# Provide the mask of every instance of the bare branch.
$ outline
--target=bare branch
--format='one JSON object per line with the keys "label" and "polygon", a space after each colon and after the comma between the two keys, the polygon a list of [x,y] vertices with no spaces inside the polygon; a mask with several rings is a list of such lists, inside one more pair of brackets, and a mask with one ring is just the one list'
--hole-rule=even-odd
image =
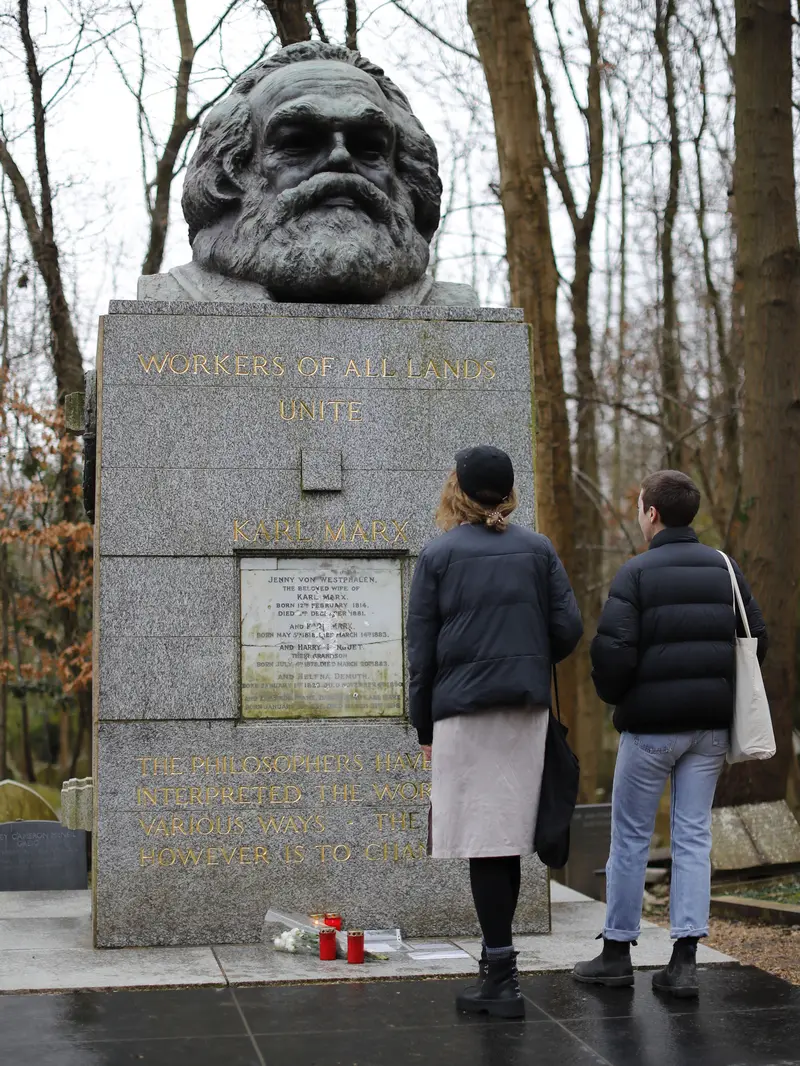
{"label": "bare branch", "polygon": [[480,59],[477,54],[461,47],[448,40],[436,30],[432,27],[425,23],[414,14],[399,0],[391,0],[392,4],[414,23],[441,43],[451,50],[480,64]]}

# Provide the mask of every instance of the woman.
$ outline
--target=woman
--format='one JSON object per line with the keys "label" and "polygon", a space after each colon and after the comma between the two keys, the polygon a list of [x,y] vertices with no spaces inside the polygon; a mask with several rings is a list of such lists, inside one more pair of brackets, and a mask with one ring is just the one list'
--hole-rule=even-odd
{"label": "woman", "polygon": [[511,459],[495,447],[482,446],[460,451],[443,491],[436,522],[446,533],[426,546],[418,560],[412,584],[407,631],[410,675],[410,716],[421,746],[432,760],[432,838],[434,858],[469,858],[471,886],[484,944],[478,982],[456,998],[459,1009],[510,1017],[524,1015],[512,942],[512,924],[520,887],[520,856],[532,854],[550,702],[551,666],[571,653],[582,635],[581,617],[565,570],[548,538],[507,522],[517,503]]}

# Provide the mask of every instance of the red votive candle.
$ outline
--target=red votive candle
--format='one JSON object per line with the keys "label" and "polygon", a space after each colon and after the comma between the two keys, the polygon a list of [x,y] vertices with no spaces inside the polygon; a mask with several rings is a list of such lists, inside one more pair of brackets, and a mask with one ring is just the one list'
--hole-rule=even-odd
{"label": "red votive candle", "polygon": [[349,964],[360,964],[364,963],[364,935],[363,931],[349,931],[347,935],[347,960]]}
{"label": "red votive candle", "polygon": [[342,918],[340,914],[334,913],[326,913],[324,916],[324,924],[337,930],[342,930]]}
{"label": "red votive candle", "polygon": [[336,959],[336,931],[334,928],[326,927],[319,930],[319,954],[320,960],[327,961],[331,961]]}

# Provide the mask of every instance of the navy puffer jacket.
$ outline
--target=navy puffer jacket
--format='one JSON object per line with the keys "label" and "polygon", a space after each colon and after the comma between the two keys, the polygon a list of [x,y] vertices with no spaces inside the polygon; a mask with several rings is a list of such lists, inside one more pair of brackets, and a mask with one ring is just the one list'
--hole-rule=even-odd
{"label": "navy puffer jacket", "polygon": [[422,744],[432,743],[434,721],[495,707],[550,707],[550,665],[571,653],[582,635],[582,621],[566,572],[549,539],[515,524],[500,534],[482,525],[462,525],[426,545],[418,560],[412,581],[407,632],[410,679],[410,717]]}
{"label": "navy puffer jacket", "polygon": [[[628,561],[615,576],[591,648],[594,684],[601,699],[615,706],[614,723],[619,732],[663,733],[730,728],[733,719],[735,663],[734,639],[737,629],[730,574],[720,553],[700,543],[691,527],[667,528],[655,536],[647,552]],[[766,654],[767,634],[761,612],[738,566],[734,563],[751,633],[759,642],[759,659]],[[740,621],[739,635],[745,634]]]}

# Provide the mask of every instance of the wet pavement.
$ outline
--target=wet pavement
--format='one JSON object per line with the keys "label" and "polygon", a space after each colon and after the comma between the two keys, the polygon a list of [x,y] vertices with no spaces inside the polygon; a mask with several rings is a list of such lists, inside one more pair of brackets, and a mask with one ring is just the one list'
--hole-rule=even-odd
{"label": "wet pavement", "polygon": [[753,968],[733,966],[703,970],[700,1001],[680,1001],[654,996],[649,972],[638,973],[635,989],[607,990],[575,984],[566,972],[524,976],[521,983],[528,1004],[525,1022],[505,1022],[457,1014],[452,1000],[463,979],[376,981],[261,987],[235,987],[0,996],[0,1062],[9,1066],[279,1066],[398,1066],[413,1063],[455,1066],[800,1066],[800,990]]}

